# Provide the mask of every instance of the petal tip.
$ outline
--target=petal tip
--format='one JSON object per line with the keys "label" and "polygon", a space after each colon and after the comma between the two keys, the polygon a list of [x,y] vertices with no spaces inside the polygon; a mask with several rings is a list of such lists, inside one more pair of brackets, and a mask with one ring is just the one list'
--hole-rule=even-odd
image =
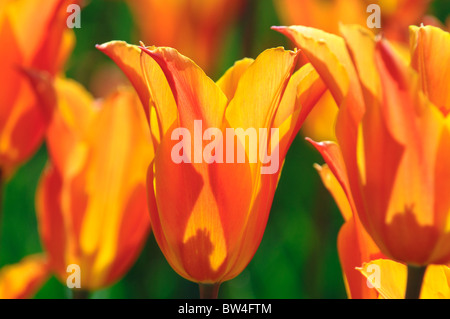
{"label": "petal tip", "polygon": [[289,35],[290,34],[290,30],[289,27],[285,26],[272,26],[271,29],[285,35]]}

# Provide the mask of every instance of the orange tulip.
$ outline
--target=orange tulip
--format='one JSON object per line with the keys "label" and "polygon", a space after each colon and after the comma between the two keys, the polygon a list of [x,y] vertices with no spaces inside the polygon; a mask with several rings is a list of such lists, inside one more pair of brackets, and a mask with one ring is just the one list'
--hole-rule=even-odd
{"label": "orange tulip", "polygon": [[0,57],[0,83],[1,89],[0,94],[0,171],[4,178],[8,178],[13,173],[14,169],[33,154],[42,142],[51,113],[48,109],[37,101],[30,84],[21,70],[28,69],[37,69],[45,71],[52,76],[60,71],[71,50],[74,40],[74,35],[72,30],[67,29],[66,22],[68,15],[66,6],[79,1],[53,0],[46,1],[34,0],[3,0],[0,5],[0,46],[2,50]]}
{"label": "orange tulip", "polygon": [[[270,144],[271,154],[278,152],[280,165],[283,163],[287,150],[308,112],[326,89],[309,63],[294,73],[298,52],[286,51],[281,48],[264,51],[256,60],[246,59],[237,62],[216,84],[192,61],[170,48],[139,48],[120,42],[111,42],[98,47],[115,61],[129,77],[139,94],[149,119],[156,146],[155,158],[149,171],[147,184],[151,219],[156,239],[167,260],[177,273],[189,280],[203,284],[213,284],[215,288],[221,283],[237,276],[250,261],[258,247],[263,235],[280,172],[276,170],[273,174],[261,174],[262,161],[249,162],[254,155],[248,143],[235,145],[231,152],[245,149],[246,161],[242,163],[223,162],[217,154],[224,154],[226,129],[279,128],[279,143],[274,139],[261,139],[261,134],[256,134],[260,141],[259,152],[267,152]],[[205,160],[175,163],[172,158],[173,149],[180,143],[172,138],[179,128],[187,129],[192,135],[203,136],[204,142],[189,138],[186,143],[194,146],[194,157],[203,155],[195,147],[206,148],[203,152]],[[214,128],[215,160],[206,163],[213,152],[207,150],[213,136],[205,137]],[[203,127],[198,127],[196,121],[202,121]]]}
{"label": "orange tulip", "polygon": [[50,275],[48,261],[45,256],[37,254],[38,255],[32,255],[25,258],[17,264],[4,266],[0,271],[0,299],[27,299],[32,297]]}
{"label": "orange tulip", "polygon": [[434,27],[411,27],[411,60],[410,65],[397,54],[386,40],[374,38],[373,34],[361,27],[343,27],[343,38],[314,29],[303,27],[277,28],[282,32],[292,37],[303,50],[328,86],[340,108],[336,130],[339,147],[332,143],[314,143],[321,153],[348,196],[352,198],[356,212],[365,228],[382,252],[389,258],[414,266],[425,266],[431,264],[447,264],[450,260],[450,232],[447,221],[450,217],[448,194],[450,185],[449,172],[447,164],[450,159],[450,136],[447,113],[450,108],[450,97],[447,84],[450,77],[450,34]]}
{"label": "orange tulip", "polygon": [[185,55],[191,57],[204,69],[210,71],[215,70],[217,58],[221,51],[223,39],[245,7],[246,0],[168,0],[164,1],[156,0],[126,0],[130,7],[136,19],[141,38],[144,42],[159,46],[166,46],[175,48]]}
{"label": "orange tulip", "polygon": [[138,99],[132,90],[122,89],[100,102],[95,102],[89,94],[79,85],[73,81],[57,79],[52,86],[47,83],[46,100],[56,103],[56,110],[48,129],[47,142],[51,160],[39,182],[36,200],[40,235],[49,259],[50,266],[60,280],[65,283],[69,275],[67,267],[73,264],[80,266],[81,290],[92,291],[109,285],[118,280],[131,266],[138,255],[149,233],[150,225],[146,201],[145,181],[147,168],[153,157],[153,150],[150,137]]}
{"label": "orange tulip", "polygon": [[[381,29],[374,29],[388,39],[401,43],[396,49],[401,50],[408,50],[402,46],[408,42],[408,26],[422,22],[428,24],[424,16],[430,1],[426,0],[382,0],[377,2],[366,0],[333,0],[329,1],[317,0],[274,0],[278,12],[283,25],[300,25],[317,28],[330,33],[339,34],[339,23],[366,25],[371,13],[366,11],[369,5],[375,3],[381,7]],[[302,134],[317,140],[336,140],[334,129],[338,108],[328,92],[314,108],[302,128]]]}

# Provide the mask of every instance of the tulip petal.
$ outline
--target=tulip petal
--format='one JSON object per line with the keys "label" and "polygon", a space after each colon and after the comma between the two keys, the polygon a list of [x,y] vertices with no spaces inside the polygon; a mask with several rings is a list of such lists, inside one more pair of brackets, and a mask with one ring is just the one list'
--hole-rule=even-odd
{"label": "tulip petal", "polygon": [[327,188],[333,197],[345,221],[347,221],[352,218],[353,214],[349,201],[346,195],[338,181],[331,171],[327,164],[321,166],[319,165],[314,165],[319,174],[325,187]]}
{"label": "tulip petal", "polygon": [[378,297],[378,295],[375,289],[369,288],[365,279],[361,277],[357,270],[354,268],[358,267],[365,262],[368,262],[374,259],[383,257],[378,249],[362,226],[356,219],[352,217],[342,227],[338,236],[338,251],[347,291],[348,298],[357,299],[374,299]]}
{"label": "tulip petal", "polygon": [[36,100],[33,90],[21,71],[35,69],[39,69],[53,75],[58,71],[71,48],[70,43],[63,34],[73,34],[73,30],[67,30],[65,21],[66,17],[66,1],[60,0],[47,1],[44,5],[41,1],[33,0],[28,1],[20,0],[18,1],[8,1],[2,10],[2,15],[0,23],[0,46],[9,48],[2,53],[0,83],[2,87],[0,94],[0,104],[4,106],[0,112],[0,163],[4,176],[8,177],[17,166],[37,150],[42,141],[49,118],[49,109],[44,108]]}
{"label": "tulip petal", "polygon": [[38,291],[45,282],[49,276],[49,267],[47,258],[39,254],[26,257],[16,264],[5,266],[0,270],[0,299],[25,299],[32,298],[34,294]]}
{"label": "tulip petal", "polygon": [[433,104],[437,106],[446,116],[450,110],[450,94],[448,90],[448,80],[450,77],[450,60],[449,56],[450,48],[450,33],[444,31],[438,28],[430,26],[421,27],[410,26],[411,40],[411,54],[412,58],[411,65],[418,73],[420,77],[420,82],[422,90]]}
{"label": "tulip petal", "polygon": [[189,163],[176,164],[171,158],[172,149],[179,142],[171,139],[168,133],[162,140],[155,157],[153,191],[155,195],[157,210],[150,212],[155,236],[162,249],[169,246],[170,250],[165,252],[169,257],[173,254],[172,265],[179,274],[190,280],[202,282],[215,282],[217,278],[217,273],[221,265],[227,256],[226,244],[217,203],[211,191],[205,165],[196,165]]}
{"label": "tulip petal", "polygon": [[21,74],[18,72],[17,67],[22,64],[22,56],[19,45],[17,42],[9,17],[7,15],[3,20],[0,29],[0,42],[2,48],[9,48],[2,52],[2,59],[0,59],[0,67],[2,71],[0,74],[0,84],[2,88],[0,91],[0,102],[3,107],[0,108],[0,127],[2,131],[9,113],[12,111],[12,107],[7,106],[12,105],[16,96],[13,92],[17,92],[19,89]]}
{"label": "tulip petal", "polygon": [[[57,275],[62,276],[66,275],[66,265],[64,252],[70,249],[67,238],[71,237],[72,233],[67,229],[63,219],[63,214],[61,210],[61,192],[63,180],[56,170],[52,166],[48,166],[45,170],[42,176],[36,192],[36,206],[40,237],[48,255],[49,264],[51,268]],[[67,252],[69,254],[74,252]]]}
{"label": "tulip petal", "polygon": [[359,266],[364,262],[368,262],[376,258],[381,258],[382,256],[378,248],[373,242],[358,219],[358,217],[353,215],[351,202],[347,197],[343,189],[327,165],[316,166],[325,186],[330,192],[335,200],[346,222],[340,230],[338,238],[338,249],[348,296],[355,299],[366,298],[376,298],[377,296],[374,290],[367,287],[366,283],[354,269]]}
{"label": "tulip petal", "polygon": [[[122,231],[123,219],[127,217],[127,223],[137,224],[130,218],[134,217],[144,221],[140,228],[135,229],[136,235],[142,240],[148,232],[150,222],[147,216],[145,201],[137,202],[130,206],[129,199],[135,197],[137,192],[143,195],[142,188],[145,184],[144,174],[153,157],[153,151],[147,126],[140,113],[140,107],[137,98],[132,91],[123,90],[112,95],[103,102],[102,108],[92,125],[88,142],[90,147],[89,158],[85,169],[86,179],[85,189],[88,199],[79,240],[81,250],[86,257],[96,253],[96,258],[91,267],[92,273],[97,275],[88,282],[92,288],[101,286],[114,260],[119,246],[118,240]],[[135,257],[141,246],[133,246],[128,252],[131,260]],[[133,206],[139,203],[140,207]]]}
{"label": "tulip petal", "polygon": [[[349,89],[350,85],[356,78],[356,74],[349,55],[346,49],[344,40],[336,35],[330,34],[317,29],[299,26],[293,26],[289,27],[272,27],[273,29],[282,33],[289,37],[303,52],[327,85],[339,106],[341,104]],[[352,90],[356,90],[356,86],[351,85]]]}
{"label": "tulip petal", "polygon": [[[31,63],[35,56],[41,48],[45,39],[51,31],[51,27],[54,20],[64,5],[65,0],[49,1],[44,2],[37,0],[21,0],[19,1],[11,1],[9,7],[9,14],[11,18],[12,25],[16,34],[18,43],[24,55],[24,59],[27,63]],[[39,11],[39,15],[35,13]]]}
{"label": "tulip petal", "polygon": [[[387,259],[378,259],[365,264],[361,268],[357,269],[366,277],[368,277],[372,274],[366,270],[371,265],[379,267],[380,272],[380,286],[376,288],[383,298],[388,299],[403,299],[405,295],[407,276],[407,269],[406,265]],[[450,268],[444,265],[429,265],[424,277],[420,299],[450,299],[450,288],[449,284],[450,276]]]}
{"label": "tulip petal", "polygon": [[[205,128],[213,127],[220,128],[223,122],[224,113],[227,103],[227,99],[224,93],[220,89],[193,61],[178,53],[175,49],[169,48],[145,48],[141,47],[142,51],[154,59],[159,65],[163,71],[169,84],[177,106],[179,115],[179,122],[181,126],[190,129],[193,133],[194,120],[202,120]],[[151,87],[154,78],[148,77]]]}
{"label": "tulip petal", "polygon": [[[122,70],[128,78],[136,90],[139,96],[148,120],[151,124],[151,116],[152,110],[156,110],[157,127],[153,123],[151,129],[155,139],[158,143],[163,135],[177,118],[177,108],[171,90],[161,69],[155,61],[143,54],[139,48],[121,41],[113,41],[97,46],[98,49],[110,57]],[[151,83],[148,79],[152,79]]]}
{"label": "tulip petal", "polygon": [[223,39],[226,32],[245,7],[246,3],[240,0],[209,0],[191,1],[169,0],[162,2],[158,0],[128,0],[127,2],[130,6],[136,18],[140,33],[144,41],[153,45],[177,48],[181,53],[195,60],[198,65],[208,72],[213,71],[224,43]]}
{"label": "tulip petal", "polygon": [[271,127],[280,128],[279,136],[280,142],[279,151],[280,161],[285,158],[287,151],[309,113],[317,103],[326,90],[325,85],[317,73],[310,64],[306,64],[299,70],[292,75],[285,90]]}
{"label": "tulip petal", "polygon": [[[364,160],[359,160],[361,173],[360,186],[356,186],[358,182],[352,182],[356,193],[358,187],[362,187],[363,198],[354,197],[362,222],[382,251],[388,256],[420,265],[429,262],[430,251],[424,247],[432,247],[437,241],[437,233],[432,228],[433,213],[431,209],[434,201],[433,194],[434,163],[438,138],[443,125],[443,118],[439,111],[425,98],[418,87],[418,76],[396,55],[386,41],[377,41],[375,54],[376,64],[382,83],[382,97],[378,106],[374,103],[373,107],[368,108],[363,120],[359,143],[362,148],[357,151],[363,155]],[[354,164],[351,171],[356,171]]]}
{"label": "tulip petal", "polygon": [[297,58],[297,53],[279,48],[267,50],[260,54],[255,61],[245,72],[242,76],[233,99],[229,104],[226,113],[226,117],[229,127],[246,129],[249,128],[271,128],[279,105],[294,69]]}
{"label": "tulip petal", "polygon": [[367,29],[357,25],[340,25],[340,31],[344,38],[363,89],[363,92],[366,96],[365,101],[366,107],[370,107],[370,102],[374,100],[374,98],[378,97],[380,92],[380,82],[376,67],[374,63],[373,64],[375,48],[374,34]]}
{"label": "tulip petal", "polygon": [[47,109],[55,109],[52,119],[47,131],[47,139],[48,149],[53,163],[59,171],[67,173],[80,167],[79,163],[81,158],[83,158],[83,150],[76,147],[87,135],[93,118],[97,115],[97,110],[93,108],[93,99],[80,84],[72,80],[62,79],[59,78],[54,80],[39,74],[29,73],[35,91],[40,104]]}
{"label": "tulip petal", "polygon": [[450,168],[445,164],[450,162],[450,141],[449,118],[446,118],[446,125],[443,129],[439,141],[435,162],[434,197],[434,222],[442,233],[440,238],[434,247],[430,256],[430,260],[433,260],[436,264],[443,263],[447,263],[450,257],[450,246],[447,244],[450,239],[450,219],[449,215],[450,209],[450,200],[447,195],[450,190]]}
{"label": "tulip petal", "polygon": [[340,22],[362,24],[366,23],[366,7],[364,1],[356,0],[336,0],[332,1],[310,0],[305,0],[301,1],[295,0],[275,0],[274,2],[281,18],[284,24],[289,25],[296,25],[300,24],[305,26],[318,28],[324,31],[337,34]]}
{"label": "tulip petal", "polygon": [[299,70],[292,75],[285,90],[272,125],[272,127],[278,127],[292,114],[298,109],[302,109],[302,114],[298,123],[297,122],[298,128],[302,125],[305,119],[320,98],[326,91],[326,87],[316,71],[310,64],[306,64]]}
{"label": "tulip petal", "polygon": [[83,269],[82,288],[89,290],[96,290],[117,280],[135,259],[149,230],[149,221],[145,196],[145,173],[149,163],[153,157],[153,150],[147,124],[137,96],[131,90],[123,89],[107,98],[95,112],[93,101],[81,87],[72,81],[57,80],[54,88],[58,97],[58,106],[49,129],[49,149],[54,166],[50,166],[42,177],[37,194],[37,208],[41,235],[50,259],[52,267],[62,281],[67,276],[66,267],[70,264],[77,264]]}
{"label": "tulip petal", "polygon": [[245,58],[236,62],[233,67],[232,67],[215,83],[220,87],[227,97],[229,102],[232,100],[234,96],[239,82],[242,76],[248,68],[254,61],[253,59]]}
{"label": "tulip petal", "polygon": [[332,142],[322,142],[318,143],[308,138],[306,140],[310,142],[321,154],[333,174],[338,181],[351,204],[351,195],[349,183],[347,177],[346,169],[342,154],[339,147],[336,143]]}
{"label": "tulip petal", "polygon": [[321,97],[309,114],[302,126],[301,132],[303,136],[307,136],[314,140],[323,141],[323,140],[332,141],[336,141],[336,121],[339,109],[339,108],[328,89]]}

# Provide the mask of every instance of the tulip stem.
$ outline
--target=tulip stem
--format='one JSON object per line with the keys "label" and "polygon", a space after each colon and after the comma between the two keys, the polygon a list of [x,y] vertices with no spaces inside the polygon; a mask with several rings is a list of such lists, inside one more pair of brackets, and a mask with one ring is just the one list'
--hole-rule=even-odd
{"label": "tulip stem", "polygon": [[89,299],[89,292],[85,290],[79,289],[72,289],[72,299]]}
{"label": "tulip stem", "polygon": [[408,264],[407,273],[407,285],[406,290],[405,299],[419,299],[420,297],[421,290],[424,277],[427,266],[420,267],[409,265]]}
{"label": "tulip stem", "polygon": [[220,284],[205,284],[199,283],[200,295],[200,299],[217,299],[218,297],[218,295]]}

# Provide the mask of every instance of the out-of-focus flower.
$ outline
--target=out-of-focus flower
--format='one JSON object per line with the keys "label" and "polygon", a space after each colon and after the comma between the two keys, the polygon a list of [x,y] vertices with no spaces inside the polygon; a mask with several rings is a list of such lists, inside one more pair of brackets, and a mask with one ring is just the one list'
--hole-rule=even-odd
{"label": "out-of-focus flower", "polygon": [[283,24],[288,25],[301,25],[320,29],[329,33],[339,34],[339,24],[355,24],[366,26],[369,18],[372,12],[368,10],[369,5],[376,3],[380,7],[381,21],[381,28],[383,35],[390,40],[407,43],[408,41],[408,32],[407,30],[410,25],[416,25],[421,23],[428,8],[430,0],[381,0],[376,2],[369,0],[332,0],[328,1],[318,0],[274,0],[275,5]]}
{"label": "out-of-focus flower", "polygon": [[[375,2],[367,0],[333,0],[329,1],[317,0],[274,0],[277,10],[284,25],[300,25],[317,28],[330,33],[339,34],[339,23],[367,25],[367,19],[372,14],[367,12],[367,7]],[[381,29],[373,29],[382,32],[387,39],[400,43],[396,46],[396,50],[406,51],[403,45],[408,43],[409,38],[408,27],[423,22],[427,24],[431,22],[424,16],[429,4],[430,0],[382,0],[375,3],[381,7]],[[313,110],[302,128],[302,133],[316,140],[328,140],[335,141],[334,128],[338,111],[336,104],[328,93]]]}
{"label": "out-of-focus flower", "polygon": [[50,273],[47,257],[37,254],[39,255],[32,255],[25,258],[23,260],[16,264],[4,266],[0,271],[0,299],[27,299],[32,297],[47,279]]}
{"label": "out-of-focus flower", "polygon": [[[226,129],[279,129],[279,144],[275,138],[264,138],[257,132],[260,155],[270,149],[272,155],[278,153],[281,166],[288,148],[309,111],[326,89],[309,63],[294,73],[298,53],[277,48],[264,51],[256,60],[246,59],[239,61],[215,84],[196,64],[173,49],[152,47],[140,49],[121,42],[111,42],[98,47],[115,61],[129,77],[139,94],[149,119],[156,146],[156,155],[148,176],[148,194],[151,218],[155,236],[162,251],[173,268],[186,279],[203,284],[219,284],[238,275],[250,261],[258,247],[263,235],[280,172],[276,170],[273,174],[261,174],[262,162],[249,163],[256,150],[250,151],[249,142],[244,146],[239,138],[232,150],[245,149],[245,163],[227,162],[216,159],[207,164],[208,152],[204,161],[173,163],[171,152],[178,142],[171,138],[176,129],[183,128],[201,137],[211,128],[215,128],[214,139],[218,142],[214,152],[224,155],[229,148],[224,149]],[[193,145],[199,142],[189,137],[185,144]],[[213,138],[209,135],[209,141],[200,141],[200,148],[204,147]],[[202,128],[195,127],[195,120],[202,121]],[[194,156],[203,155],[194,149]]]}
{"label": "out-of-focus flower", "polygon": [[450,135],[447,115],[450,108],[450,97],[447,84],[450,77],[450,34],[434,27],[411,27],[411,59],[410,66],[398,56],[387,41],[383,39],[375,40],[373,34],[360,26],[342,26],[343,38],[314,29],[303,27],[277,28],[282,32],[292,37],[303,50],[328,86],[340,108],[336,130],[339,147],[333,143],[314,143],[341,184],[346,194],[352,198],[356,212],[365,228],[382,252],[389,258],[410,265],[423,266],[431,264],[447,264],[450,260],[450,233],[448,226],[450,202],[447,195],[450,190],[449,170],[446,164],[450,159]]}
{"label": "out-of-focus flower", "polygon": [[50,0],[46,1],[34,0],[1,1],[0,10],[0,46],[2,50],[0,57],[0,107],[0,169],[3,176],[7,178],[13,173],[14,169],[33,154],[42,142],[45,133],[45,129],[51,116],[51,111],[37,101],[30,84],[21,70],[36,69],[46,71],[51,77],[59,72],[72,49],[74,38],[72,30],[67,29],[66,20],[68,15],[66,11],[69,4],[79,2],[72,0]]}
{"label": "out-of-focus flower", "polygon": [[339,33],[339,22],[365,25],[367,18],[366,10],[367,6],[364,0],[333,0],[329,1],[315,0],[273,0],[282,23],[286,25],[302,25],[310,27],[318,28],[330,33]]}
{"label": "out-of-focus flower", "polygon": [[233,24],[244,9],[247,1],[241,0],[126,0],[136,18],[142,41],[157,46],[166,46],[175,48],[183,54],[192,58],[201,67],[207,71],[214,71],[221,49],[226,32],[230,30]]}
{"label": "out-of-focus flower", "polygon": [[47,140],[50,162],[39,182],[36,200],[40,236],[48,256],[50,266],[60,280],[65,283],[68,276],[67,269],[68,265],[75,264],[81,268],[81,290],[92,291],[110,285],[126,273],[137,257],[150,230],[150,221],[146,200],[146,174],[148,166],[153,158],[153,149],[150,136],[139,101],[132,88],[119,90],[102,101],[96,102],[80,85],[73,81],[57,79],[45,93],[51,97],[43,96],[48,101],[53,101],[56,109],[48,129]]}

